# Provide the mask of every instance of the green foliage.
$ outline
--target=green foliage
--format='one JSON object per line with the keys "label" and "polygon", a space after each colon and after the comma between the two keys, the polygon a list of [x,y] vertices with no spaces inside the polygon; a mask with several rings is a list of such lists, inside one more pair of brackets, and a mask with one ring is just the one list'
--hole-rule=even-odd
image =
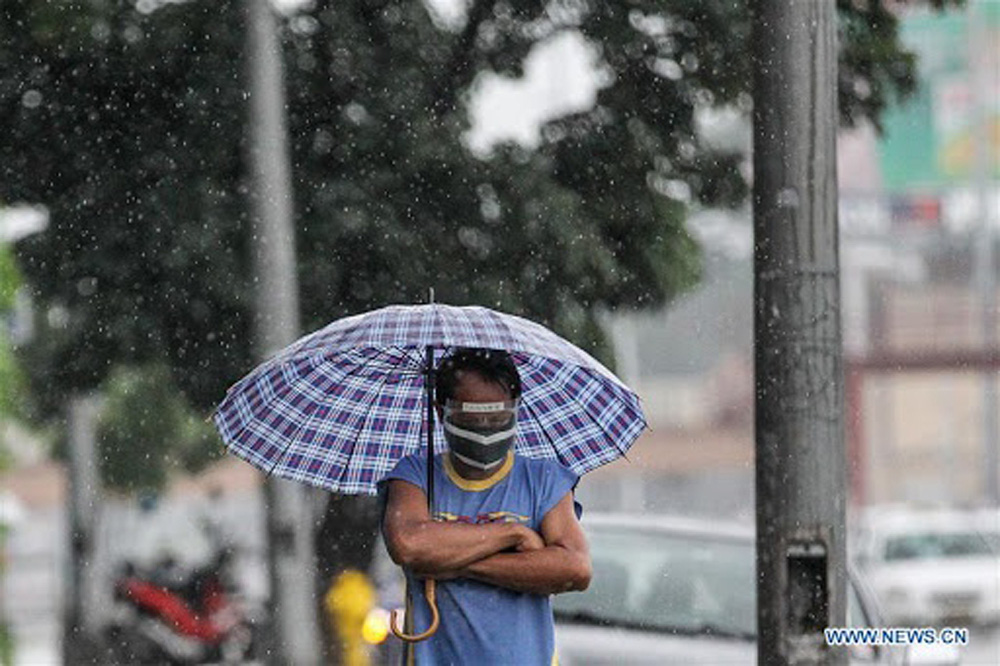
{"label": "green foliage", "polygon": [[[18,249],[39,305],[59,304],[70,316],[52,339],[38,340],[48,353],[31,355],[35,394],[50,395],[97,386],[114,362],[137,363],[167,359],[186,388],[206,399],[244,368],[249,351],[242,221],[243,215],[240,151],[243,95],[239,85],[239,17],[228,8],[205,2],[170,5],[146,17],[123,3],[49,3],[16,1],[3,3],[0,34],[0,114],[7,129],[0,152],[2,198],[50,203],[54,223],[45,233],[25,240]],[[88,15],[86,30],[76,29],[81,13]],[[42,95],[36,107],[32,95]]]}
{"label": "green foliage", "polygon": [[[17,360],[12,351],[5,332],[0,325],[0,418],[14,414],[18,407],[18,399],[25,385],[23,376]],[[2,454],[3,446],[0,441],[0,454]],[[0,455],[0,470],[2,467],[2,455]]]}
{"label": "green foliage", "polygon": [[7,313],[14,305],[15,295],[21,281],[14,256],[10,248],[5,244],[0,241],[0,314]]}
{"label": "green foliage", "polygon": [[[20,282],[20,277],[13,254],[5,244],[0,243],[0,419],[15,412],[18,398],[24,386],[24,380],[7,337],[5,317],[13,307],[15,294]],[[0,443],[0,471],[5,467],[6,457],[2,440]]]}
{"label": "green foliage", "polygon": [[[890,103],[906,98],[914,92],[918,84],[916,77],[916,62],[914,54],[901,49],[898,39],[899,21],[898,11],[887,3],[855,0],[837,0],[840,21],[839,40],[847,46],[841,50],[839,69],[839,88],[838,103],[841,116],[845,123],[853,126],[863,119],[871,122],[881,132],[880,117]],[[962,6],[965,0],[930,0],[927,4],[941,11],[949,6]]]}
{"label": "green foliage", "polygon": [[[14,652],[14,638],[9,626],[6,622],[0,622],[0,666],[12,666],[14,662],[13,658]],[[3,535],[0,533],[0,545],[3,541]]]}
{"label": "green foliage", "polygon": [[112,488],[127,492],[161,490],[172,471],[196,471],[221,454],[222,446],[210,424],[196,417],[187,403],[181,398],[164,366],[147,365],[133,368],[117,368],[107,380],[105,390],[106,399],[98,429],[99,465],[103,483]]}
{"label": "green foliage", "polygon": [[[284,24],[303,328],[313,329],[339,316],[392,302],[421,302],[432,285],[442,302],[484,304],[538,319],[607,358],[597,318],[600,310],[649,307],[665,303],[699,279],[699,253],[684,224],[687,204],[730,205],[743,202],[748,188],[738,168],[745,156],[713,149],[701,140],[694,125],[697,109],[722,105],[749,108],[748,7],[745,2],[672,0],[617,2],[495,0],[470,2],[464,21],[446,26],[421,2],[397,0],[318,0]],[[251,367],[251,290],[244,154],[246,109],[241,60],[244,27],[243,2],[191,0],[144,14],[128,3],[4,0],[0,19],[0,199],[43,202],[53,215],[49,230],[22,242],[17,249],[39,304],[65,308],[65,325],[40,338],[28,355],[35,394],[43,398],[98,385],[116,363],[166,362],[179,389],[202,410],[218,402],[227,386]],[[468,125],[465,100],[484,70],[516,75],[532,46],[564,30],[577,30],[595,45],[594,57],[608,80],[593,109],[548,123],[536,151],[502,145],[487,160],[472,156],[461,138]],[[913,60],[898,43],[895,19],[876,2],[842,2],[841,106],[845,123],[877,118],[888,99],[913,88]]]}

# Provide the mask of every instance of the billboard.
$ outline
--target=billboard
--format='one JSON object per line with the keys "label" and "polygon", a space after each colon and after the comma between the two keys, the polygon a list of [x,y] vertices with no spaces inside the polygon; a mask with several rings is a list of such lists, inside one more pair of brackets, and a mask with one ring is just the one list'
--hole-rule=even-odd
{"label": "billboard", "polygon": [[[878,147],[884,186],[888,191],[938,190],[969,183],[976,177],[977,159],[983,159],[989,178],[1000,178],[1000,20],[1000,2],[971,0],[964,9],[937,13],[926,9],[906,13],[901,20],[901,39],[918,57],[919,88],[910,99],[889,109],[883,120],[885,133]],[[982,156],[977,155],[978,148],[984,151]]]}

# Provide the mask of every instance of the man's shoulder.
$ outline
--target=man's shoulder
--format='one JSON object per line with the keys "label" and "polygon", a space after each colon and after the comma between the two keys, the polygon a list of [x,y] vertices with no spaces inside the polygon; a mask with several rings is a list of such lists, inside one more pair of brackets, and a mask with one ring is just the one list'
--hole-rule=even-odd
{"label": "man's shoulder", "polygon": [[423,474],[426,474],[426,456],[421,453],[413,453],[402,457],[395,464],[390,471],[385,474],[379,482],[379,486],[385,486],[389,481],[396,480],[401,480],[413,482],[421,478]]}
{"label": "man's shoulder", "polygon": [[546,468],[557,469],[569,469],[558,460],[551,458],[537,457],[520,454],[515,455],[515,462],[529,467],[542,469]]}
{"label": "man's shoulder", "polygon": [[565,475],[571,475],[576,476],[574,472],[557,460],[546,458],[537,458],[520,455],[515,455],[515,466],[520,466],[523,472],[534,478],[553,474],[562,476]]}
{"label": "man's shoulder", "polygon": [[404,464],[416,464],[423,465],[426,459],[426,454],[422,452],[415,452],[403,456],[397,461],[397,465]]}
{"label": "man's shoulder", "polygon": [[[580,476],[557,460],[541,458],[531,458],[524,456],[518,456],[521,472],[522,484],[529,489],[538,504],[536,508],[540,517],[545,515],[565,494],[574,490],[579,480]],[[582,507],[574,500],[574,509],[578,519],[582,513]]]}
{"label": "man's shoulder", "polygon": [[[396,467],[402,466],[407,467],[425,467],[427,457],[425,453],[419,451],[414,453],[408,454],[400,458],[396,463]],[[439,453],[435,458],[439,457]]]}

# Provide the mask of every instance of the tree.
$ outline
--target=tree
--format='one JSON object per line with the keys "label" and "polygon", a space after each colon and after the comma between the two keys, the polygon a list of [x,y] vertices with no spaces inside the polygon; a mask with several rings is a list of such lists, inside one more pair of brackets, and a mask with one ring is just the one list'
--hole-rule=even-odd
{"label": "tree", "polygon": [[198,470],[209,461],[221,455],[222,445],[210,424],[195,414],[175,389],[168,368],[163,365],[148,365],[141,367],[118,366],[105,382],[103,393],[106,397],[98,427],[98,451],[102,485],[123,492],[159,492],[172,472]]}
{"label": "tree", "polygon": [[[747,9],[743,2],[534,3],[521,1],[472,3],[462,23],[448,26],[421,2],[318,2],[286,23],[305,328],[314,328],[339,315],[391,301],[419,301],[433,285],[443,301],[486,303],[539,319],[595,350],[603,350],[595,315],[600,309],[660,305],[698,278],[698,250],[684,228],[684,188],[694,202],[727,204],[742,201],[747,189],[737,167],[744,156],[712,150],[697,136],[695,111],[712,105],[749,104],[745,52]],[[0,197],[44,201],[53,213],[51,230],[19,244],[19,255],[39,303],[60,306],[68,314],[65,329],[48,339],[50,362],[34,357],[33,374],[49,395],[98,385],[113,363],[167,359],[180,388],[202,409],[216,403],[227,385],[248,368],[250,335],[242,122],[245,116],[239,61],[242,21],[233,3],[61,3],[15,0],[4,3],[0,53],[0,116],[7,131],[0,143]],[[569,28],[579,31],[595,44],[595,55],[609,79],[594,109],[550,123],[538,151],[503,146],[488,160],[475,159],[463,145],[464,99],[483,70],[514,73],[533,44]],[[897,42],[895,17],[878,3],[856,3],[841,1],[844,41],[841,104],[845,122],[876,119],[889,98],[912,88],[914,59]]]}
{"label": "tree", "polygon": [[[188,391],[206,400],[225,380],[215,379],[210,389],[200,387],[206,376],[239,372],[247,355],[243,285],[224,276],[246,275],[241,252],[217,249],[238,247],[242,209],[239,178],[238,129],[226,136],[219,128],[233,125],[219,110],[239,114],[238,27],[214,35],[208,20],[218,17],[207,3],[165,8],[148,17],[120,3],[7,3],[3,7],[2,115],[18,127],[3,148],[4,166],[0,181],[7,199],[49,201],[55,223],[46,233],[19,245],[19,256],[39,304],[65,312],[64,327],[38,344],[47,345],[48,360],[33,357],[32,374],[53,394],[98,386],[114,362],[136,363],[167,358]],[[213,348],[211,367],[205,355],[191,354],[206,344]],[[205,143],[204,136],[219,136],[229,142]],[[58,413],[51,402],[45,412]]]}

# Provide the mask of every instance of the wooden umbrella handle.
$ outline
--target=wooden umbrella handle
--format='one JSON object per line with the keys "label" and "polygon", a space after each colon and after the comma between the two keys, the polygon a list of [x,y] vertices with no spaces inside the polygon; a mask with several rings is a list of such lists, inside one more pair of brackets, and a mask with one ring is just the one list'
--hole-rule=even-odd
{"label": "wooden umbrella handle", "polygon": [[432,620],[430,625],[427,630],[421,633],[413,635],[407,634],[401,629],[397,625],[399,610],[392,610],[390,618],[390,627],[393,634],[402,640],[411,643],[423,641],[431,636],[437,631],[440,620],[439,612],[436,603],[436,581],[428,578],[425,582],[425,594],[427,602],[432,614]]}

